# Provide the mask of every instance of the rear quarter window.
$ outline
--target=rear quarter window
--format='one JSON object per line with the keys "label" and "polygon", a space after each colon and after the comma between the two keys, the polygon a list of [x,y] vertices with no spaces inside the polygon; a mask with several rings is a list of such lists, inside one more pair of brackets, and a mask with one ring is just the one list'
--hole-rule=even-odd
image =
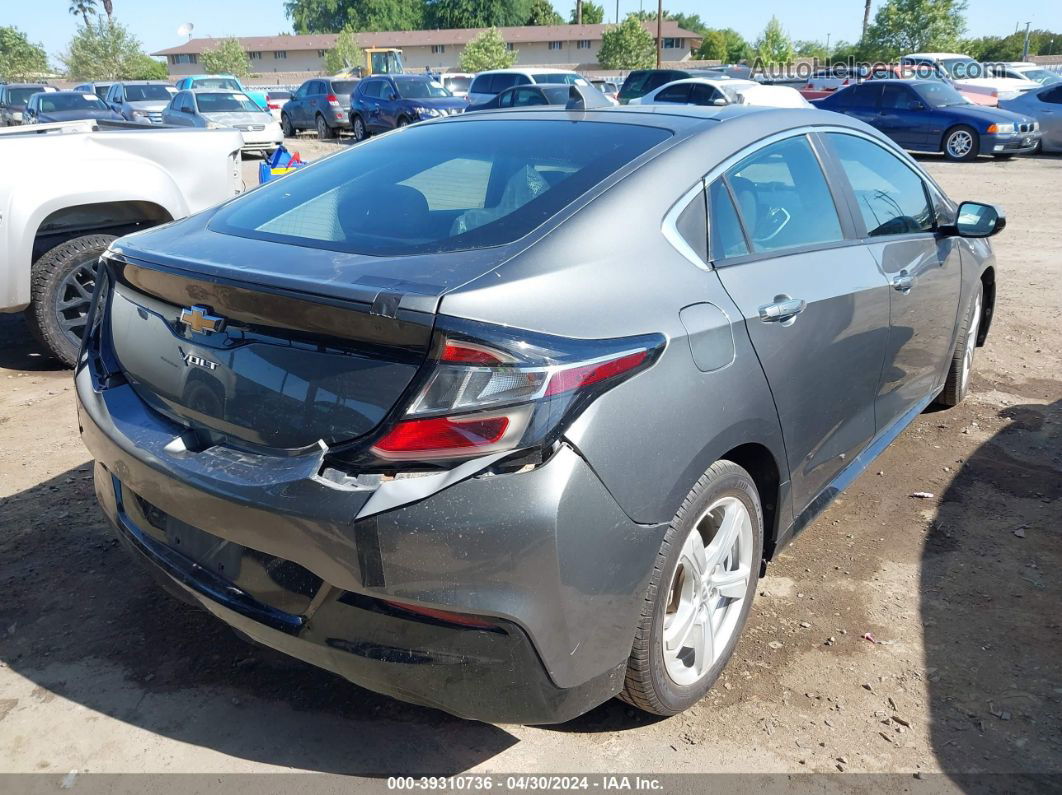
{"label": "rear quarter window", "polygon": [[221,209],[208,225],[216,232],[319,248],[378,256],[388,256],[466,250],[501,245],[517,240],[553,217],[556,213],[630,162],[672,136],[669,130],[645,126],[591,122],[483,119],[413,127],[400,134],[381,137],[243,196]]}

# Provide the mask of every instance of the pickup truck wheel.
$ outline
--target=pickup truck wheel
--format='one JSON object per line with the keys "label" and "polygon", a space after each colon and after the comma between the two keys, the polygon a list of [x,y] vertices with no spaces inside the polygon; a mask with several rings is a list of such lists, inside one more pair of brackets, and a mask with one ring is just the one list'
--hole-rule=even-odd
{"label": "pickup truck wheel", "polygon": [[284,112],[281,117],[281,122],[282,132],[285,137],[294,137],[297,135],[297,131],[292,124],[289,116]]}
{"label": "pickup truck wheel", "polygon": [[683,503],[667,531],[655,561],[628,663],[621,699],[642,710],[659,715],[672,715],[687,709],[702,698],[720,674],[732,654],[751,608],[762,558],[763,538],[763,514],[757,489],[749,473],[733,462],[720,460],[702,475]]}
{"label": "pickup truck wheel", "polygon": [[935,402],[946,407],[956,407],[968,394],[973,363],[982,316],[983,300],[983,284],[979,282],[972,300],[970,309],[958,336],[944,387]]}
{"label": "pickup truck wheel", "polygon": [[27,316],[31,330],[44,347],[68,367],[75,365],[95,284],[98,260],[116,236],[102,234],[94,234],[71,239],[45,252],[32,266],[31,279],[31,304]]}
{"label": "pickup truck wheel", "polygon": [[335,137],[335,133],[324,118],[323,116],[318,115],[316,119],[316,126],[318,138],[320,140],[329,140]]}

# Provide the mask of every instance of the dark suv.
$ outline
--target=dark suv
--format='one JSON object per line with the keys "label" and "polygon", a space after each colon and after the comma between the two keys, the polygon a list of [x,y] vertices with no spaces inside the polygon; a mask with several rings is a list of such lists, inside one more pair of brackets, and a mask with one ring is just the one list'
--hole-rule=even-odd
{"label": "dark suv", "polygon": [[462,113],[468,106],[468,99],[461,97],[456,97],[432,77],[425,75],[381,75],[362,79],[351,98],[350,123],[356,140],[362,140],[372,133],[381,132],[424,120]]}
{"label": "dark suv", "polygon": [[24,120],[23,115],[26,109],[29,98],[37,92],[58,91],[55,87],[42,84],[30,83],[13,83],[11,84],[0,84],[0,126],[14,126],[21,125]]}
{"label": "dark suv", "polygon": [[285,136],[292,136],[303,129],[316,129],[319,140],[334,138],[339,130],[349,130],[349,114],[351,95],[359,81],[350,79],[315,78],[304,82],[282,107],[280,121]]}
{"label": "dark suv", "polygon": [[650,69],[644,69],[631,71],[624,81],[618,95],[620,104],[626,104],[632,99],[640,97],[670,82],[695,77],[718,79],[725,76],[722,72],[710,70],[651,69]]}

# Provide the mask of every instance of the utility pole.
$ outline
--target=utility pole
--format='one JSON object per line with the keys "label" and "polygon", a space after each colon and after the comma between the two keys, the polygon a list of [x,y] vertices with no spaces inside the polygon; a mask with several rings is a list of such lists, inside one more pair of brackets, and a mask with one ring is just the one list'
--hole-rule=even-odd
{"label": "utility pole", "polygon": [[581,25],[582,23],[582,0],[576,0],[576,24]]}
{"label": "utility pole", "polygon": [[865,40],[870,20],[871,6],[872,0],[865,0],[865,6],[864,11],[861,41]]}
{"label": "utility pole", "polygon": [[657,69],[661,68],[663,43],[662,32],[662,4],[663,0],[658,0],[657,29],[657,48],[656,67]]}
{"label": "utility pole", "polygon": [[616,0],[615,23],[619,25],[619,0]]}
{"label": "utility pole", "polygon": [[1022,56],[1022,61],[1027,61],[1028,59],[1030,44],[1030,22],[1026,22],[1026,26]]}

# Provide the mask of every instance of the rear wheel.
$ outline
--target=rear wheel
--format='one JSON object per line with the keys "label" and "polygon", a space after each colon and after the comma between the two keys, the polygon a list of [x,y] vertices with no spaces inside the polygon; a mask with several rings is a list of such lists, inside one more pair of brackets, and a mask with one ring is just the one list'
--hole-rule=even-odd
{"label": "rear wheel", "polygon": [[31,330],[41,343],[58,359],[68,366],[73,366],[76,361],[94,288],[99,258],[115,238],[111,235],[97,234],[71,239],[49,250],[34,263],[32,268],[31,303],[27,316]]}
{"label": "rear wheel", "polygon": [[354,115],[351,124],[354,138],[356,142],[364,141],[368,136],[368,132],[364,122],[360,115]]}
{"label": "rear wheel", "polygon": [[400,117],[397,121],[396,126],[399,128],[407,126],[410,122],[404,117]]}
{"label": "rear wheel", "polygon": [[936,400],[938,404],[948,407],[957,406],[968,394],[973,362],[976,348],[983,308],[983,284],[979,282],[968,313],[957,339],[944,388]]}
{"label": "rear wheel", "polygon": [[971,127],[964,125],[960,125],[948,130],[944,137],[944,154],[951,160],[961,162],[968,162],[976,159],[979,152],[979,137],[977,132]]}
{"label": "rear wheel", "polygon": [[762,557],[763,537],[762,509],[754,481],[744,469],[729,461],[718,461],[700,478],[670,525],[657,556],[629,660],[621,698],[639,709],[658,715],[672,715],[685,710],[701,699],[718,677],[733,652],[750,610]]}
{"label": "rear wheel", "polygon": [[316,118],[316,128],[319,141],[320,140],[329,140],[335,137],[335,133],[324,118],[323,116],[319,115]]}
{"label": "rear wheel", "polygon": [[293,137],[297,135],[297,131],[294,126],[293,126],[289,116],[284,112],[281,117],[281,124],[283,135],[286,137]]}

